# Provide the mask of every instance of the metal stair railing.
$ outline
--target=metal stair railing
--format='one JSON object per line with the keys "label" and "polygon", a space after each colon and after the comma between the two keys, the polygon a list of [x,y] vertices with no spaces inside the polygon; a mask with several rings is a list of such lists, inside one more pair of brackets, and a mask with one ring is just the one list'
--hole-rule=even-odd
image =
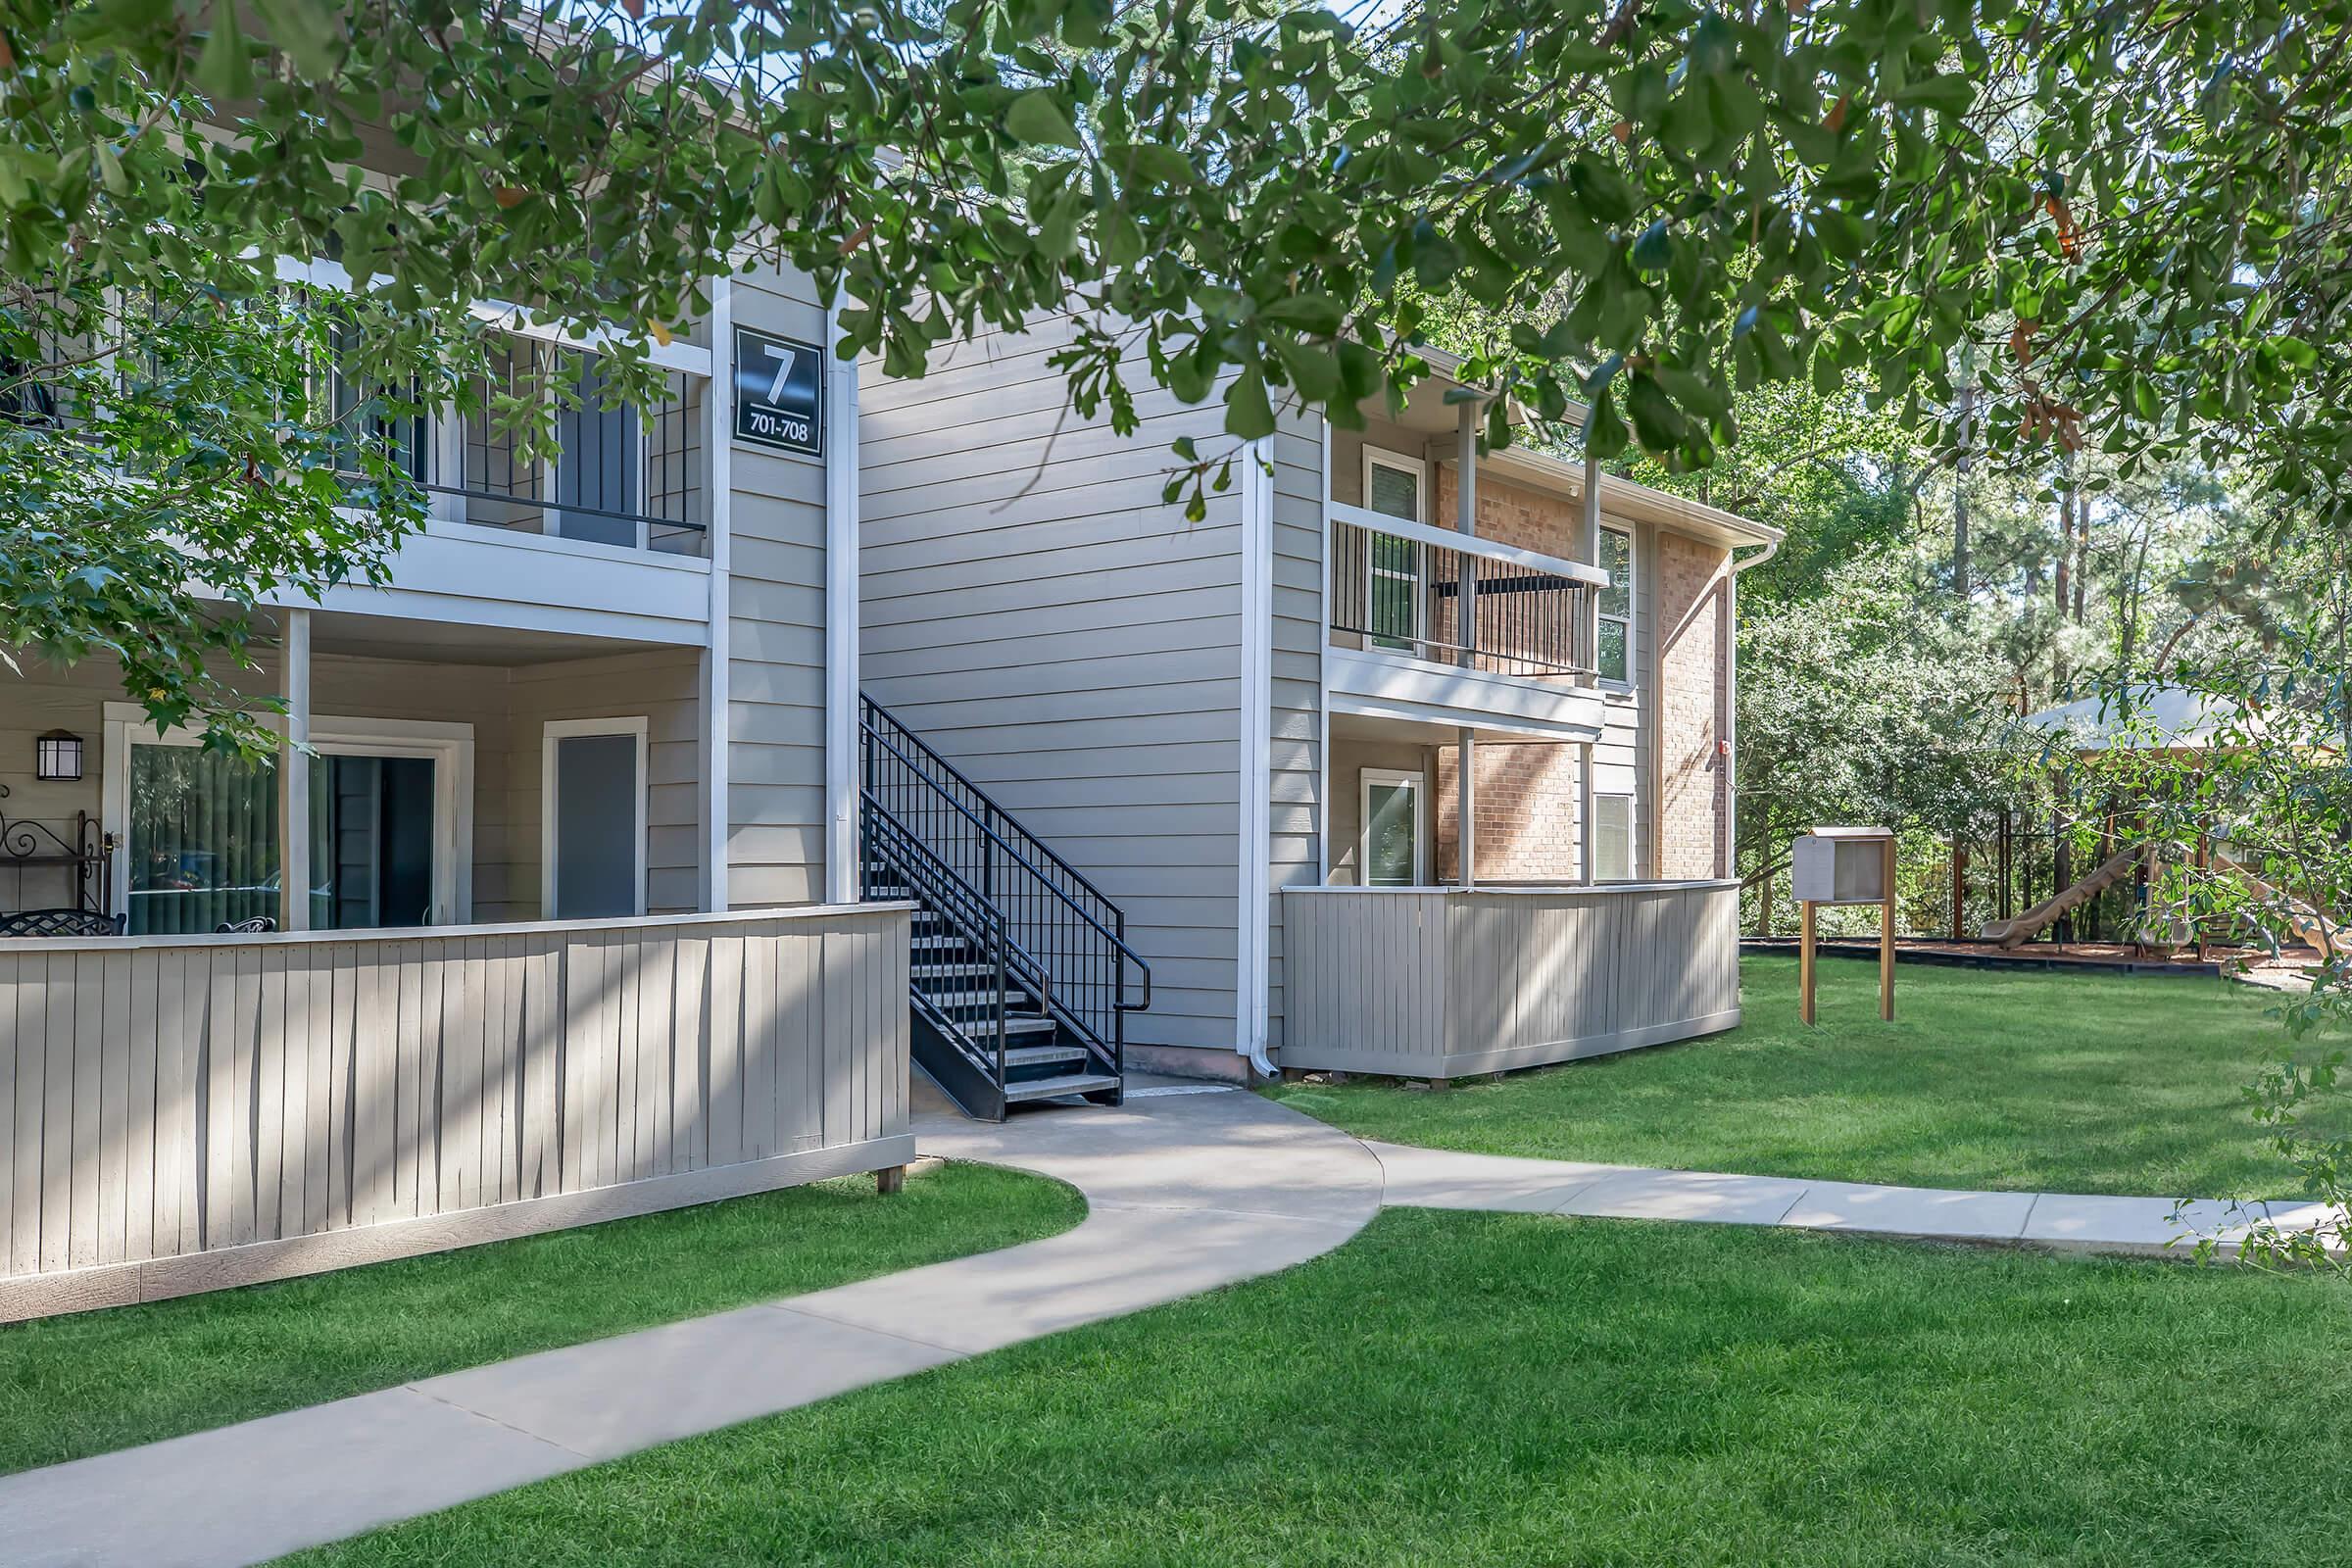
{"label": "metal stair railing", "polygon": [[866,799],[859,809],[864,854],[860,860],[861,899],[895,896],[878,887],[878,872],[890,875],[956,935],[980,955],[991,970],[990,1004],[976,1030],[972,1021],[956,1018],[926,994],[919,980],[910,988],[910,1003],[980,1071],[989,1076],[1001,1094],[1005,1086],[1008,1020],[1017,975],[1040,973],[1034,959],[1014,950],[1002,911],[987,904],[877,804]]}
{"label": "metal stair railing", "polygon": [[[1017,977],[1034,983],[1043,1005],[1107,1073],[1121,1074],[1126,1013],[1149,1009],[1152,994],[1151,966],[1126,940],[1124,913],[1085,877],[987,796],[979,787],[880,705],[861,697],[862,800],[872,803],[879,820],[913,843],[982,903],[1002,912]],[[1130,997],[1131,972],[1141,979],[1141,997]],[[1019,973],[1018,958],[1037,965],[1034,975]]]}

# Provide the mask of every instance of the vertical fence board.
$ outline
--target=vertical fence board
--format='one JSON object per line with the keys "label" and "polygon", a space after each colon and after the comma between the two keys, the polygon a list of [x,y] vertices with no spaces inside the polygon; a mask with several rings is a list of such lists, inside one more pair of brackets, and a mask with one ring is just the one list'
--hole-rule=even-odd
{"label": "vertical fence board", "polygon": [[672,1100],[676,1169],[700,1169],[708,1164],[707,1115],[703,1097],[704,1062],[709,1047],[705,992],[708,981],[709,944],[699,937],[687,936],[676,944],[674,994],[674,1069]]}
{"label": "vertical fence board", "polygon": [[52,954],[47,963],[44,1082],[45,1107],[37,1143],[42,1151],[42,1198],[39,1255],[43,1271],[69,1267],[74,1161],[73,1135],[75,1113],[75,1087],[74,1067],[74,1036],[75,1025],[75,956],[71,954]]}
{"label": "vertical fence board", "polygon": [[278,1234],[283,1164],[285,1018],[287,1004],[284,951],[273,947],[257,951],[254,1091],[255,1236],[265,1238]]}
{"label": "vertical fence board", "polygon": [[[158,1050],[158,953],[151,950],[127,954],[128,1002],[126,1156],[124,1255],[130,1260],[145,1260],[155,1255],[155,1174]],[[0,1107],[6,1104],[6,1096],[0,1096]]]}
{"label": "vertical fence board", "polygon": [[710,1164],[729,1165],[741,1159],[743,1144],[743,1102],[742,1087],[744,938],[729,933],[711,941],[710,963],[712,997],[710,1056]]}
{"label": "vertical fence board", "polygon": [[[0,1279],[128,1264],[503,1203],[868,1141],[906,1129],[908,956],[905,918],[850,909],[814,917],[539,931],[80,945],[0,953]],[[1307,968],[1315,938],[1302,931],[1298,960]]]}
{"label": "vertical fence board", "polygon": [[742,1098],[743,1140],[740,1157],[751,1160],[775,1153],[776,1116],[776,960],[774,940],[754,932],[741,940],[745,977]]}

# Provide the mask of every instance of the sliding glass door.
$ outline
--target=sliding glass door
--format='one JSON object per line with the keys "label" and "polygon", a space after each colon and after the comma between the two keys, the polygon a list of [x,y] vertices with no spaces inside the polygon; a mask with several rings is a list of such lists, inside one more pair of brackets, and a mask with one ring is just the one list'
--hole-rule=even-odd
{"label": "sliding glass door", "polygon": [[[470,731],[467,727],[343,719],[319,721],[309,770],[310,874],[305,908],[312,930],[361,929],[439,924],[466,917],[463,868],[469,848]],[[115,886],[131,934],[201,934],[259,917],[280,920],[283,872],[277,759],[249,760],[208,752],[183,732],[159,740],[129,715],[109,712],[107,816],[123,825]]]}
{"label": "sliding glass door", "polygon": [[319,930],[432,924],[435,855],[435,762],[427,758],[353,754],[314,757],[311,781],[312,850],[311,925]]}
{"label": "sliding glass door", "polygon": [[212,932],[223,924],[278,913],[280,867],[274,760],[252,761],[183,745],[146,744],[129,747],[126,858],[128,870],[127,930],[133,935]]}

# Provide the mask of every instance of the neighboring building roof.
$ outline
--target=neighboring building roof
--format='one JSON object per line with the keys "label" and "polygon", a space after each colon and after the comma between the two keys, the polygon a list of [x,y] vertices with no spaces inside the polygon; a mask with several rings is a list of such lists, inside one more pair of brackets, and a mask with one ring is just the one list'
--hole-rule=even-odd
{"label": "neighboring building roof", "polygon": [[2122,694],[2101,694],[2047,709],[2025,716],[2024,725],[2070,738],[2078,753],[2119,749],[2146,751],[2200,749],[2227,743],[2218,737],[2226,729],[2236,735],[2259,730],[2259,724],[2236,700],[2177,685],[2140,684]]}

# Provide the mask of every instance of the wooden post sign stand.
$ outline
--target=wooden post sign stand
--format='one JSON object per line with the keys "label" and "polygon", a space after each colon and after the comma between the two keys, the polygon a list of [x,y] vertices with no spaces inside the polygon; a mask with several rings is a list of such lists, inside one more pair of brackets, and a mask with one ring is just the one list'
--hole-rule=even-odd
{"label": "wooden post sign stand", "polygon": [[1794,841],[1791,868],[1792,889],[1801,908],[1800,964],[1800,1017],[1808,1026],[1816,1023],[1817,907],[1823,905],[1879,905],[1881,908],[1880,970],[1881,1017],[1893,1020],[1895,845],[1893,831],[1883,827],[1830,827],[1814,829]]}

